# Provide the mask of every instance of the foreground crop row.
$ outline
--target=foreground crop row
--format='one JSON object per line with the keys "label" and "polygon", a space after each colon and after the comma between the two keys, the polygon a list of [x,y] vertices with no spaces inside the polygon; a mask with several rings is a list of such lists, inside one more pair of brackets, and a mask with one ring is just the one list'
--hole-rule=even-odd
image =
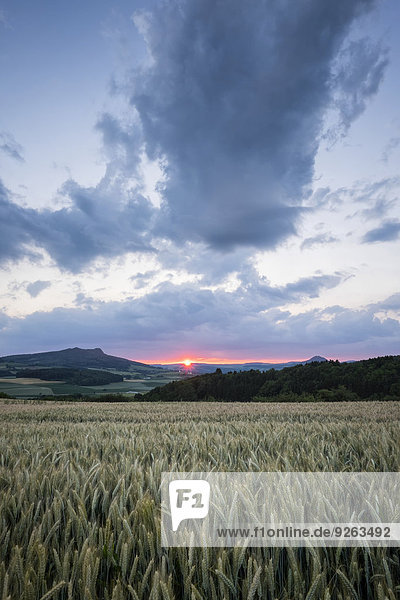
{"label": "foreground crop row", "polygon": [[399,549],[360,548],[336,549],[161,549],[160,544],[160,509],[159,488],[162,471],[231,470],[241,471],[306,470],[398,471],[400,466],[400,403],[286,405],[222,404],[171,405],[137,404],[35,404],[10,402],[0,405],[2,421],[0,467],[0,596],[3,600],[76,599],[188,599],[237,599],[386,598],[393,600],[399,597],[400,574]]}

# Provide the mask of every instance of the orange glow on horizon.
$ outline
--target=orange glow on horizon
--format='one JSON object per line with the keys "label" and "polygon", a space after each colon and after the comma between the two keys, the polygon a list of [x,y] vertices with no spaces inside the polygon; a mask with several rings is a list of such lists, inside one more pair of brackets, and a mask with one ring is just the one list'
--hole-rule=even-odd
{"label": "orange glow on horizon", "polygon": [[[179,357],[164,357],[160,358],[150,357],[124,356],[126,359],[141,362],[147,364],[160,364],[164,365],[175,364],[185,364],[185,366],[190,366],[197,363],[202,364],[222,364],[264,363],[275,364],[293,362],[302,362],[308,360],[311,356],[275,358],[248,358],[226,357],[222,358],[213,356],[209,357],[202,356],[198,357],[193,354],[191,359],[183,358],[181,354]],[[313,355],[319,355],[323,356],[328,360],[338,360],[341,362],[351,360],[358,361],[365,360],[381,355],[359,355],[359,354],[339,356],[331,356],[318,352]],[[190,361],[187,365],[185,361]]]}
{"label": "orange glow on horizon", "polygon": [[[309,359],[311,356],[296,358],[291,357],[287,358],[239,358],[235,357],[231,358],[221,358],[213,356],[209,357],[200,356],[202,357],[196,357],[189,359],[180,357],[176,358],[172,357],[155,359],[153,358],[136,358],[130,359],[149,364],[161,364],[165,365],[174,364],[182,364],[187,367],[197,363],[200,364],[232,364],[255,363],[262,363],[277,364],[291,362],[301,362]],[[330,360],[330,356],[326,356],[327,359]]]}

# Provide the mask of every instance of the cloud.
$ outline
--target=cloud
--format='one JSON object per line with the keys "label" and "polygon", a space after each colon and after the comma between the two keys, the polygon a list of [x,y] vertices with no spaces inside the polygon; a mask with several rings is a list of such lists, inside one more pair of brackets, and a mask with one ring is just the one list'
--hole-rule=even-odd
{"label": "cloud", "polygon": [[251,258],[254,253],[253,249],[237,248],[229,252],[217,252],[204,243],[199,243],[187,242],[179,246],[168,240],[164,240],[157,245],[158,251],[158,258],[161,268],[166,269],[184,271],[201,277],[202,284],[211,286],[221,284],[226,278],[230,274],[247,270],[251,262]]}
{"label": "cloud", "polygon": [[381,159],[382,162],[387,163],[389,158],[395,149],[399,146],[400,142],[400,137],[392,137],[386,145],[384,149],[382,154]]}
{"label": "cloud", "polygon": [[[330,356],[339,356],[345,351],[347,356],[387,354],[397,352],[400,339],[400,325],[398,320],[391,318],[377,318],[376,314],[386,303],[354,310],[339,306],[310,310],[294,314],[282,309],[282,297],[300,299],[305,294],[311,294],[334,282],[322,277],[313,281],[301,280],[279,289],[270,288],[261,281],[259,293],[248,294],[248,283],[233,292],[203,290],[188,284],[177,286],[167,282],[148,295],[135,300],[108,303],[92,302],[90,311],[81,306],[73,309],[57,308],[50,312],[37,312],[22,318],[0,317],[0,327],[4,327],[2,331],[0,350],[1,354],[46,350],[63,346],[75,345],[89,347],[101,345],[107,351],[138,359],[157,360],[161,357],[176,357],[184,354],[206,356],[284,358],[299,356],[305,358],[317,352]],[[399,304],[392,297],[386,304],[390,306]]]}
{"label": "cloud", "polygon": [[135,289],[141,289],[147,287],[159,272],[160,271],[154,270],[149,270],[142,273],[137,273],[129,278],[133,282]]}
{"label": "cloud", "polygon": [[334,288],[343,281],[344,276],[340,274],[334,275],[321,275],[301,278],[296,282],[285,286],[285,293],[292,295],[293,299],[302,298],[317,298],[320,294],[321,290]]}
{"label": "cloud", "polygon": [[307,238],[302,242],[301,247],[302,250],[309,249],[317,245],[323,245],[333,243],[339,240],[338,238],[331,235],[327,233],[319,234],[319,235]]}
{"label": "cloud", "polygon": [[256,270],[249,264],[243,264],[241,273],[236,274],[240,283],[239,287],[227,297],[231,298],[235,297],[238,302],[244,299],[250,304],[251,303],[252,310],[263,311],[269,308],[280,306],[290,303],[300,302],[306,298],[313,298],[318,297],[322,290],[332,288],[338,286],[343,280],[346,275],[338,273],[331,275],[315,275],[301,278],[294,282],[281,286],[272,286],[266,277],[260,276]]}
{"label": "cloud", "polygon": [[52,257],[60,266],[73,272],[80,272],[94,259],[100,256],[109,258],[130,252],[144,253],[153,251],[147,233],[151,226],[153,211],[151,203],[134,189],[122,190],[118,182],[114,185],[105,180],[95,187],[85,189],[72,181],[67,182],[62,191],[72,201],[71,206],[57,211],[46,210],[41,213],[38,222],[39,234],[44,245]]}
{"label": "cloud", "polygon": [[370,305],[371,308],[377,311],[400,311],[400,293],[396,293],[382,301]]}
{"label": "cloud", "polygon": [[37,211],[30,209],[24,208],[12,202],[9,191],[0,180],[0,263],[4,263],[10,260],[15,261],[23,258],[27,256],[32,260],[37,260],[40,256],[32,247],[33,240],[32,229],[33,223],[37,221]]}
{"label": "cloud", "polygon": [[380,218],[385,215],[397,205],[400,186],[400,177],[388,177],[375,181],[367,181],[363,180],[355,181],[352,186],[339,188],[333,191],[329,188],[319,188],[314,192],[309,201],[309,205],[316,210],[328,210],[335,213],[340,207],[354,206],[358,209],[347,217],[351,218],[361,216],[364,220]]}
{"label": "cloud", "polygon": [[75,300],[75,305],[79,307],[81,307],[88,311],[92,311],[92,307],[95,303],[95,301],[91,297],[86,295],[82,292],[78,292],[76,295]]}
{"label": "cloud", "polygon": [[141,133],[140,125],[134,115],[130,121],[123,121],[108,113],[104,113],[96,123],[96,129],[101,133],[104,151],[108,161],[108,176],[116,176],[121,177],[122,174],[129,178],[138,177],[138,170],[140,166],[143,140]]}
{"label": "cloud", "polygon": [[[23,155],[23,148],[15,139],[11,134],[3,131],[4,132],[0,132],[0,151],[19,162],[25,162]],[[0,14],[0,23],[1,21],[1,12]]]}
{"label": "cloud", "polygon": [[109,258],[130,252],[144,253],[153,251],[147,233],[151,226],[153,208],[150,202],[134,189],[121,189],[120,182],[114,182],[104,179],[97,187],[83,188],[73,181],[68,181],[61,191],[70,202],[70,206],[55,211],[47,209],[41,211],[20,207],[11,201],[9,191],[0,183],[0,262],[4,263],[10,260],[17,260],[26,256],[36,259],[40,256],[34,247],[44,248],[61,268],[74,272],[79,272],[85,269],[91,261],[100,256]]}
{"label": "cloud", "polygon": [[385,215],[398,204],[398,198],[400,183],[400,177],[389,177],[370,183],[363,183],[354,186],[353,190],[349,191],[352,198],[358,203],[364,204],[366,208],[356,212],[355,215],[360,215],[365,219],[370,219],[381,218]]}
{"label": "cloud", "polygon": [[[140,15],[140,26],[145,32],[151,64],[133,78],[131,102],[140,117],[147,151],[151,157],[165,159],[167,180],[163,192],[164,201],[157,228],[158,233],[178,241],[202,241],[219,250],[243,246],[272,248],[294,233],[302,214],[301,201],[312,180],[314,162],[326,112],[335,100],[346,128],[364,110],[367,99],[376,92],[386,64],[381,48],[369,46],[366,40],[348,45],[341,51],[343,41],[354,19],[372,6],[373,2],[343,1],[331,3],[328,8],[317,1],[292,3],[260,2],[223,1],[216,3],[210,0],[200,3],[187,1],[160,4],[153,12]],[[333,65],[341,65],[334,73]]]}
{"label": "cloud", "polygon": [[[228,0],[196,2],[192,0],[160,2],[149,12],[136,15],[135,20],[147,43],[148,59],[141,65],[134,65],[123,88],[130,102],[125,118],[104,113],[97,122],[107,160],[107,171],[98,185],[86,188],[69,180],[61,191],[71,204],[60,209],[32,210],[15,205],[3,187],[0,192],[1,230],[1,261],[16,260],[25,255],[33,257],[42,247],[61,268],[79,273],[98,257],[109,258],[131,252],[151,252],[170,242],[175,249],[207,247],[221,254],[235,253],[236,249],[272,249],[294,234],[302,217],[314,208],[302,204],[309,196],[316,156],[328,112],[335,103],[345,130],[362,113],[369,98],[377,91],[387,62],[383,49],[366,41],[345,42],[356,19],[374,6],[374,0],[339,0],[326,5],[317,0],[305,2]],[[159,209],[145,195],[140,166],[144,160],[159,162],[163,175],[159,188],[162,201]],[[23,158],[16,144],[5,150]]]}
{"label": "cloud", "polygon": [[380,226],[369,231],[364,235],[362,239],[363,243],[370,243],[379,242],[394,241],[398,239],[400,235],[400,221],[396,220],[388,220],[383,222]]}
{"label": "cloud", "polygon": [[370,207],[365,209],[360,212],[361,216],[365,219],[373,219],[380,218],[389,212],[393,208],[398,204],[398,199],[378,198],[374,202]]}
{"label": "cloud", "polygon": [[368,37],[348,42],[339,54],[333,68],[334,73],[332,78],[333,96],[333,104],[337,112],[338,118],[337,124],[329,130],[328,136],[333,142],[337,136],[344,137],[351,125],[365,110],[367,101],[376,93],[383,79],[388,62],[387,50],[383,48],[381,44],[372,44]]}
{"label": "cloud", "polygon": [[47,281],[37,280],[37,281],[27,284],[26,289],[29,295],[33,298],[37,297],[43,290],[51,286],[51,282]]}

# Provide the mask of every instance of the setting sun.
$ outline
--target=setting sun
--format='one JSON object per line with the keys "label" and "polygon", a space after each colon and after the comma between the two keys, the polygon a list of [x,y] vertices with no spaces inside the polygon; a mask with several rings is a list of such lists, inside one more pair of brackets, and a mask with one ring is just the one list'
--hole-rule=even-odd
{"label": "setting sun", "polygon": [[190,359],[185,359],[183,362],[183,364],[187,367],[191,366],[192,362]]}

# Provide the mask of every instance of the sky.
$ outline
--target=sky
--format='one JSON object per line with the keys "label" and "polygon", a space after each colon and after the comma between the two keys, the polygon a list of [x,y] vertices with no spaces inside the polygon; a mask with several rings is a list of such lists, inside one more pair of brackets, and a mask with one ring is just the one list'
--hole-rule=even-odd
{"label": "sky", "polygon": [[118,0],[54,1],[0,0],[0,355],[56,350],[68,347],[101,347],[105,352],[145,362],[209,361],[222,362],[303,360],[317,354],[340,361],[400,353],[400,206],[400,119],[398,99],[400,95],[400,4],[395,0],[255,0],[249,3],[238,0]]}

